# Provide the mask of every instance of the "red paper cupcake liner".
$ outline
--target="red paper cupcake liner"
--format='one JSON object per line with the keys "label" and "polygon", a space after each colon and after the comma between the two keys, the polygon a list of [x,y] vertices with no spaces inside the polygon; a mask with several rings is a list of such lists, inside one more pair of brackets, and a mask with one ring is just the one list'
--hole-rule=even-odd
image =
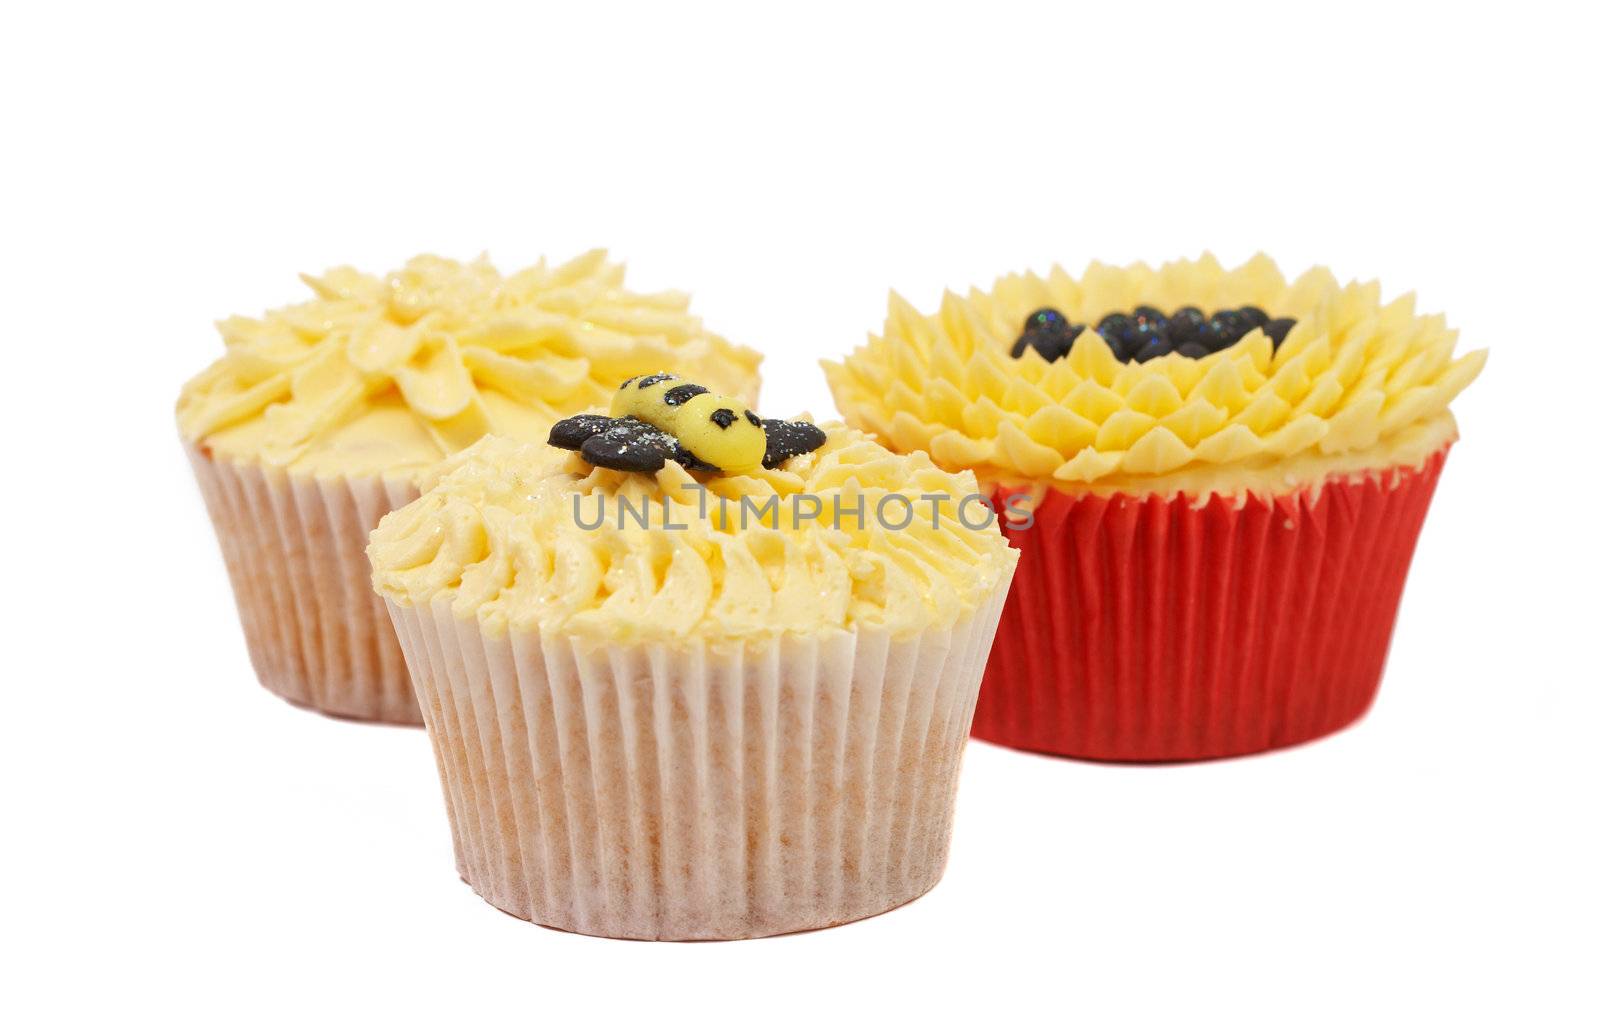
{"label": "red paper cupcake liner", "polygon": [[[975,737],[1022,749],[1101,760],[1179,761],[1247,754],[1299,743],[1343,728],[1364,713],[1376,694],[1413,551],[1446,455],[1446,447],[1418,467],[1337,478],[1311,488],[1275,497],[1103,496],[1049,492],[1035,510],[1032,528],[1007,533],[1022,555],[988,662],[972,730]],[[993,491],[997,511],[1015,490],[1000,486]]]}

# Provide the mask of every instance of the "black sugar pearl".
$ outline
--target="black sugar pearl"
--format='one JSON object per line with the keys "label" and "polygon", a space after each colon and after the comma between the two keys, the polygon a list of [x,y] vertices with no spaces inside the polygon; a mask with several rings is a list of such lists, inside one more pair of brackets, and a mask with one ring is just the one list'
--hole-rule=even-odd
{"label": "black sugar pearl", "polygon": [[1139,339],[1131,330],[1110,341],[1111,349],[1118,359],[1125,363],[1133,361],[1136,353],[1149,339]]}
{"label": "black sugar pearl", "polygon": [[1198,339],[1202,334],[1207,323],[1205,315],[1197,308],[1189,306],[1175,312],[1168,321],[1167,335],[1170,341],[1180,344]]}
{"label": "black sugar pearl", "polygon": [[1225,322],[1213,319],[1208,320],[1195,340],[1213,351],[1217,351],[1225,348],[1232,344],[1233,340],[1230,336],[1229,329]]}
{"label": "black sugar pearl", "polygon": [[1220,323],[1230,330],[1236,330],[1243,326],[1244,320],[1237,311],[1229,310],[1219,310],[1212,315],[1212,320]]}
{"label": "black sugar pearl", "polygon": [[1132,358],[1134,362],[1143,363],[1155,358],[1171,353],[1173,349],[1167,339],[1158,336],[1150,339],[1138,348],[1134,353]]}
{"label": "black sugar pearl", "polygon": [[1017,340],[1012,349],[1012,356],[1019,359],[1031,346],[1046,362],[1053,362],[1067,353],[1076,337],[1083,330],[1081,325],[1070,326],[1063,332],[1037,330],[1029,331]]}
{"label": "black sugar pearl", "polygon": [[1041,344],[1040,349],[1041,355],[1049,362],[1054,362],[1069,353],[1076,339],[1084,329],[1084,325],[1069,325],[1066,330],[1060,333],[1053,333],[1045,336],[1048,346]]}
{"label": "black sugar pearl", "polygon": [[1129,315],[1121,313],[1112,313],[1104,316],[1096,326],[1095,330],[1108,340],[1121,337],[1132,328],[1134,321]]}
{"label": "black sugar pearl", "polygon": [[1069,322],[1065,315],[1053,308],[1046,307],[1035,310],[1028,315],[1023,324],[1024,333],[1037,330],[1058,332],[1066,330]]}
{"label": "black sugar pearl", "polygon": [[1264,332],[1271,338],[1275,351],[1282,344],[1290,330],[1295,326],[1297,320],[1288,318],[1280,318],[1269,321],[1263,327]]}
{"label": "black sugar pearl", "polygon": [[1024,330],[1012,346],[1011,352],[1012,358],[1020,358],[1030,346],[1034,348],[1047,362],[1053,362],[1067,352],[1076,336],[1083,330],[1082,325],[1071,325],[1064,314],[1052,308],[1045,307],[1034,311],[1024,320]]}
{"label": "black sugar pearl", "polygon": [[765,419],[761,424],[766,433],[767,446],[762,464],[764,468],[775,468],[792,457],[814,451],[826,442],[826,434],[822,429],[811,423],[802,421],[791,422],[778,419]]}
{"label": "black sugar pearl", "polygon": [[1240,308],[1237,312],[1250,328],[1264,327],[1269,321],[1268,315],[1258,307],[1248,305]]}
{"label": "black sugar pearl", "polygon": [[1141,346],[1151,338],[1168,336],[1168,325],[1166,321],[1154,321],[1141,319],[1137,321],[1128,334]]}
{"label": "black sugar pearl", "polygon": [[1166,324],[1147,321],[1136,321],[1121,334],[1113,348],[1118,354],[1118,358],[1125,362],[1134,361],[1138,353],[1153,341],[1166,338]]}
{"label": "black sugar pearl", "polygon": [[1143,323],[1155,323],[1164,324],[1169,320],[1159,309],[1146,305],[1141,305],[1135,308],[1133,315],[1136,321]]}
{"label": "black sugar pearl", "polygon": [[1187,358],[1196,359],[1203,358],[1212,352],[1208,347],[1196,341],[1188,341],[1179,346],[1176,351]]}
{"label": "black sugar pearl", "polygon": [[1062,357],[1070,347],[1071,340],[1065,333],[1034,333],[1034,347],[1047,362],[1054,362]]}
{"label": "black sugar pearl", "polygon": [[1204,342],[1216,351],[1225,348],[1237,342],[1249,330],[1242,318],[1235,311],[1220,311],[1214,314],[1207,327]]}

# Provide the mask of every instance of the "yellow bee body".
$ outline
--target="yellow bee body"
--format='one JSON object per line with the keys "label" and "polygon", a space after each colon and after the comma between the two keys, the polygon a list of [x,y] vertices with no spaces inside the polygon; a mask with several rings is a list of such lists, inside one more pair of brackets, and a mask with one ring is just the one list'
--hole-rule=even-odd
{"label": "yellow bee body", "polygon": [[633,416],[676,438],[683,449],[701,461],[727,473],[751,472],[761,467],[768,440],[760,419],[737,399],[711,393],[699,385],[687,383],[671,374],[660,373],[628,379],[614,396],[610,411],[613,417]]}

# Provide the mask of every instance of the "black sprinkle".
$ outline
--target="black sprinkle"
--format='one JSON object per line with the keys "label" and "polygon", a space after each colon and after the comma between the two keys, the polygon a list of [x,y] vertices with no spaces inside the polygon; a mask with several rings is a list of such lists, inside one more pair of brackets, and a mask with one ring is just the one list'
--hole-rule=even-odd
{"label": "black sprinkle", "polygon": [[676,379],[675,375],[665,372],[661,372],[640,378],[637,385],[639,389],[643,389],[664,381]]}
{"label": "black sprinkle", "polygon": [[1235,344],[1250,329],[1242,317],[1232,311],[1219,311],[1213,315],[1202,335],[1201,341],[1214,351],[1219,351]]}
{"label": "black sprinkle", "polygon": [[1075,340],[1086,327],[1081,324],[1064,324],[1059,328],[1049,328],[1031,327],[1022,334],[1013,345],[1011,352],[1012,358],[1019,358],[1031,347],[1048,362],[1054,362],[1069,353]]}
{"label": "black sprinkle", "polygon": [[1135,348],[1140,348],[1157,338],[1167,338],[1168,323],[1164,317],[1158,321],[1140,318],[1128,333],[1133,340]]}
{"label": "black sprinkle", "polygon": [[664,403],[670,406],[680,406],[694,397],[701,394],[707,393],[708,389],[698,384],[686,383],[672,388],[666,392],[663,398]]}
{"label": "black sprinkle", "polygon": [[1174,313],[1169,320],[1167,335],[1169,340],[1180,345],[1197,340],[1203,332],[1206,324],[1206,318],[1203,312],[1192,306],[1186,306]]}
{"label": "black sprinkle", "polygon": [[1123,362],[1131,362],[1141,346],[1141,340],[1130,331],[1114,335],[1106,340],[1114,356]]}
{"label": "black sprinkle", "polygon": [[737,418],[734,412],[727,408],[720,408],[711,413],[709,419],[713,423],[722,429],[726,429],[734,423]]}
{"label": "black sprinkle", "polygon": [[1227,310],[1222,310],[1214,313],[1211,318],[1218,326],[1219,330],[1228,344],[1232,344],[1240,339],[1250,330],[1250,326],[1244,316],[1237,311]]}
{"label": "black sprinkle", "polygon": [[766,434],[767,442],[766,451],[762,464],[764,468],[772,469],[777,467],[792,457],[814,451],[826,442],[826,434],[821,428],[809,422],[774,419],[763,419],[761,424]]}
{"label": "black sprinkle", "polygon": [[1149,339],[1142,345],[1137,348],[1132,357],[1135,362],[1143,363],[1147,361],[1170,353],[1174,350],[1166,338],[1157,336]]}
{"label": "black sprinkle", "polygon": [[1065,331],[1069,322],[1064,314],[1054,308],[1044,307],[1034,311],[1025,318],[1023,329],[1024,333],[1034,331]]}
{"label": "black sprinkle", "polygon": [[1109,342],[1115,339],[1119,339],[1132,328],[1134,321],[1129,315],[1121,313],[1112,313],[1104,316],[1096,326],[1095,330],[1105,339]]}
{"label": "black sprinkle", "polygon": [[1237,312],[1244,319],[1251,329],[1265,326],[1269,321],[1268,315],[1259,308],[1252,305],[1248,305],[1240,308]]}
{"label": "black sprinkle", "polygon": [[1065,333],[1035,330],[1025,333],[1022,340],[1022,351],[1017,353],[1018,357],[1030,347],[1048,362],[1053,362],[1064,354],[1070,342]]}
{"label": "black sprinkle", "polygon": [[752,411],[746,409],[745,414],[747,421],[754,425],[759,427],[762,426],[762,420]]}
{"label": "black sprinkle", "polygon": [[557,422],[552,428],[547,442],[556,447],[575,451],[579,450],[587,439],[605,431],[616,422],[609,417],[600,415],[577,415]]}

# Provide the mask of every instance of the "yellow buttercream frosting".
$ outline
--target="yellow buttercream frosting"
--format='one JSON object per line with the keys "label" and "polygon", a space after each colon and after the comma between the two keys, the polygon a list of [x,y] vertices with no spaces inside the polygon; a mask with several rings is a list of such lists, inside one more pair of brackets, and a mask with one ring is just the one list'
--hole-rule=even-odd
{"label": "yellow buttercream frosting", "polygon": [[[1448,404],[1483,368],[1486,350],[1455,357],[1456,334],[1439,315],[1418,315],[1412,294],[1383,304],[1377,282],[1340,284],[1327,268],[1313,268],[1290,283],[1264,254],[1230,271],[1209,255],[1159,267],[1091,265],[1080,279],[1060,270],[1001,277],[989,292],[946,293],[938,312],[923,315],[893,293],[884,329],[840,363],[822,364],[844,418],[901,451],[925,450],[944,467],[974,469],[986,482],[1060,489],[1211,492],[1282,491],[1340,473],[1418,464],[1457,436]],[[1139,363],[1120,363],[1093,328],[1080,335],[1067,355],[1051,364],[1030,348],[1018,359],[1009,354],[1027,314],[1042,306],[1056,307],[1074,321],[1089,322],[1145,304],[1171,311],[1188,304],[1211,311],[1251,304],[1297,322],[1277,352],[1260,328],[1228,348],[1197,360],[1174,354]]]}
{"label": "yellow buttercream frosting", "polygon": [[383,518],[368,546],[376,592],[403,606],[447,601],[458,618],[474,618],[490,632],[534,629],[620,643],[690,638],[718,642],[872,626],[907,635],[954,623],[1002,586],[1017,558],[982,499],[973,474],[943,472],[922,452],[899,456],[838,423],[825,426],[827,441],[819,450],[789,459],[782,468],[707,480],[703,486],[673,462],[652,476],[590,467],[573,453],[489,436],[424,475],[420,498]]}
{"label": "yellow buttercream frosting", "polygon": [[316,298],[253,318],[233,317],[219,323],[227,354],[184,387],[176,409],[181,433],[208,452],[316,473],[412,475],[493,432],[542,443],[553,421],[608,402],[623,379],[669,365],[754,401],[760,355],[707,331],[682,293],[638,294],[624,288],[624,269],[597,249],[556,267],[544,263],[504,276],[484,258],[465,263],[425,254],[380,279],[345,266],[316,277],[303,276]]}

